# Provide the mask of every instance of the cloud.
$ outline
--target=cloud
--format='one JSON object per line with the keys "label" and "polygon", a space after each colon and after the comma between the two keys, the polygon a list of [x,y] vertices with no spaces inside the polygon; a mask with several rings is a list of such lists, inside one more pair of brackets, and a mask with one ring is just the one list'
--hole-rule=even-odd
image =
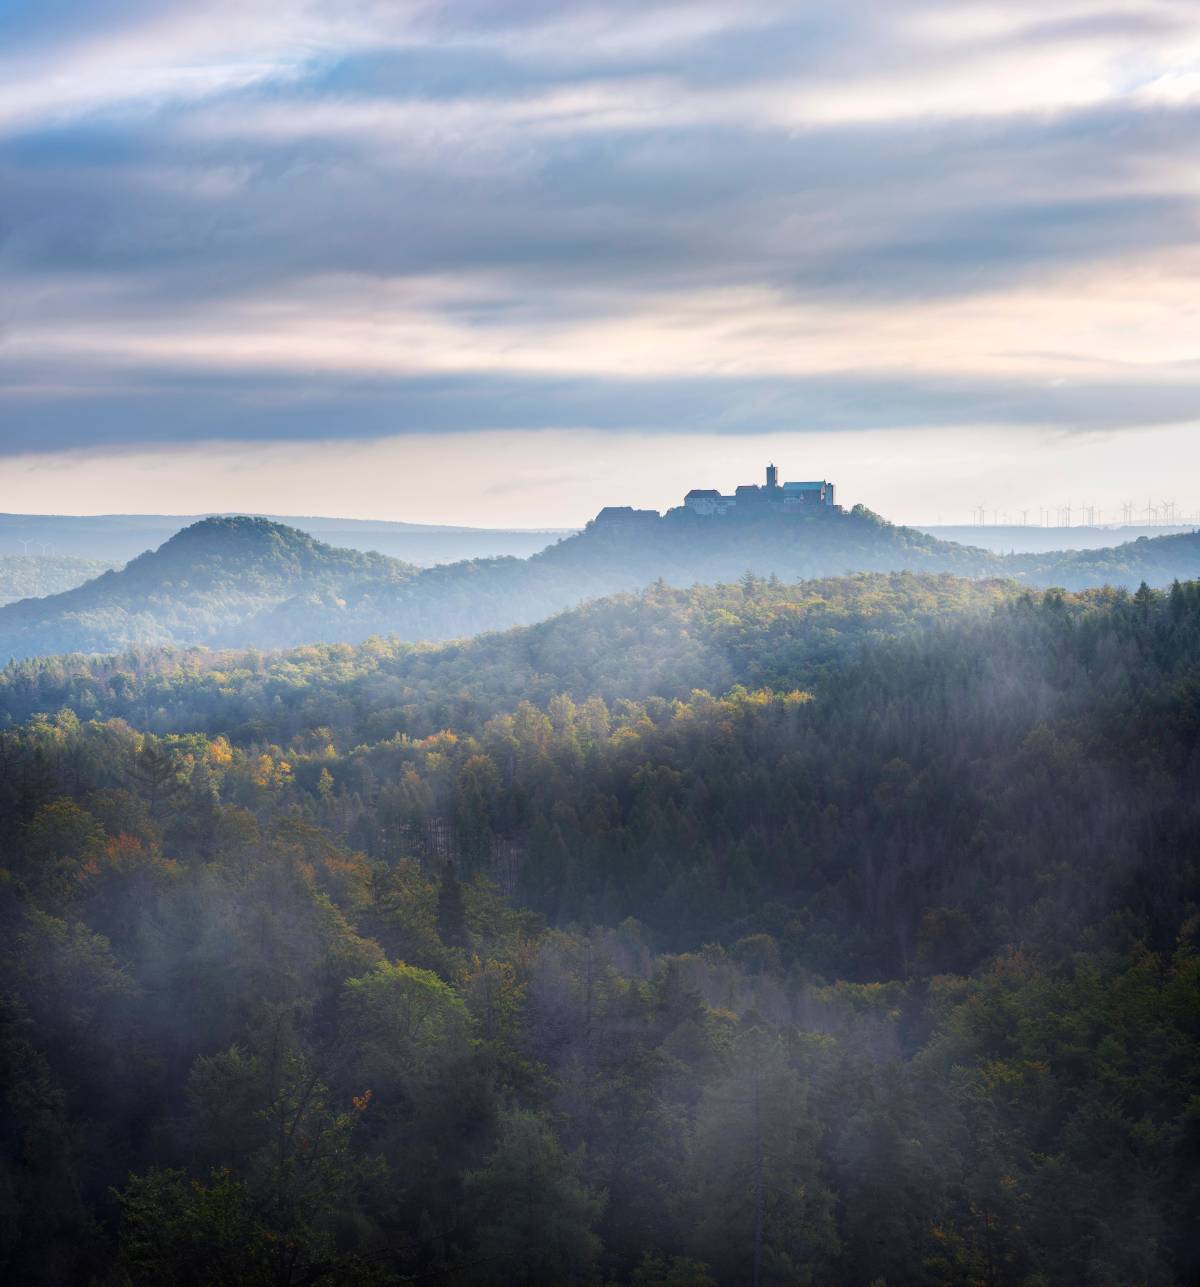
{"label": "cloud", "polygon": [[883,374],[869,370],[786,378],[547,378],[464,374],[353,381],[290,378],[276,381],[182,372],[86,389],[82,394],[43,382],[4,398],[0,454],[71,449],[236,440],[264,442],[394,438],[402,435],[552,429],[598,430],[621,434],[705,434],[732,436],[778,432],[848,432],[963,426],[962,409],[969,406],[975,423],[1089,432],[1195,422],[1200,408],[1200,366],[1184,364],[1170,377],[1148,381],[1135,375],[1044,380]]}
{"label": "cloud", "polygon": [[375,438],[398,432],[574,427],[757,432],[783,422],[833,430],[955,424],[1121,429],[1180,422],[1194,414],[1200,339],[1195,310],[1200,177],[1191,159],[1200,120],[1200,12],[1182,0],[859,1],[804,11],[779,3],[410,4],[284,0],[268,9],[225,1],[83,4],[9,6],[0,57],[0,453],[180,440]]}

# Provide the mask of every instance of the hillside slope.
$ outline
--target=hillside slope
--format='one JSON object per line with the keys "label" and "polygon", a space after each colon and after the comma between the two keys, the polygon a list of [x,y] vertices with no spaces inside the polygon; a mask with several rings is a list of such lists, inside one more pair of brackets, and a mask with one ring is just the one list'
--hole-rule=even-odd
{"label": "hillside slope", "polygon": [[1135,541],[1110,550],[1005,557],[933,538],[858,509],[848,514],[820,512],[711,521],[677,510],[655,522],[609,526],[596,523],[526,559],[496,558],[417,569],[384,556],[331,548],[300,532],[260,518],[207,519],[177,534],[160,549],[67,594],[0,608],[0,659],[76,651],[105,653],[160,644],[274,648],[314,642],[357,642],[377,634],[412,641],[439,641],[535,623],[592,599],[641,589],[659,580],[679,587],[734,581],[747,572],[790,582],[859,573],[932,573],[971,577],[1010,577],[1030,586],[1081,589],[1107,584],[1134,588],[1143,580],[1159,586],[1200,574],[1200,534]]}
{"label": "hillside slope", "polygon": [[72,652],[107,652],[163,644],[274,647],[317,641],[358,641],[375,634],[395,634],[407,640],[440,640],[538,622],[590,599],[641,588],[660,579],[679,586],[734,580],[746,572],[792,580],[859,572],[948,572],[968,576],[995,574],[1000,565],[994,555],[938,541],[859,512],[849,515],[800,515],[716,525],[676,513],[643,531],[593,525],[525,560],[510,557],[467,561],[419,570],[382,556],[328,547],[299,531],[260,518],[212,518],[192,525],[125,567],[68,593],[0,609],[0,658]]}
{"label": "hillside slope", "polygon": [[268,656],[242,650],[156,650],[136,656],[57,657],[17,661],[0,672],[0,722],[20,722],[40,712],[70,709],[83,718],[121,718],[157,733],[226,732],[238,744],[262,739],[283,743],[316,722],[354,745],[400,735],[424,737],[449,726],[476,731],[495,714],[513,710],[523,700],[549,702],[554,696],[685,699],[697,688],[720,693],[737,684],[783,690],[813,683],[824,673],[881,639],[900,637],[929,624],[984,613],[1024,592],[1014,583],[899,573],[785,584],[760,580],[682,590],[656,585],[642,592],[599,599],[534,625],[438,645],[377,639],[358,644],[305,645]]}
{"label": "hillside slope", "polygon": [[10,604],[0,610],[0,655],[19,656],[70,651],[107,652],[133,646],[150,646],[182,641],[215,645],[263,639],[254,622],[287,600],[309,603],[316,613],[338,609],[341,594],[369,584],[398,585],[415,570],[385,556],[333,548],[295,530],[259,518],[206,519],[178,533],[157,550],[139,556],[122,569],[105,573],[65,593]]}
{"label": "hillside slope", "polygon": [[1200,531],[1182,533],[1150,538],[1144,536],[1115,546],[1097,549],[1059,551],[1054,553],[1010,556],[1004,562],[1010,573],[1040,585],[1055,584],[1074,591],[1109,585],[1133,589],[1142,582],[1161,588],[1175,581],[1195,578],[1200,571]]}
{"label": "hillside slope", "polygon": [[[758,1241],[773,1285],[1179,1285],[1200,1282],[1196,1107],[1200,1099],[1200,795],[1200,582],[1161,591],[1016,594],[989,612],[954,611],[985,584],[900,577],[801,587],[745,585],[611,600],[537,628],[465,645],[308,648],[268,660],[250,652],[150,685],[127,658],[133,693],[204,713],[233,689],[283,732],[276,743],[217,719],[210,732],[158,737],[134,722],[56,715],[0,730],[0,1070],[0,1182],[28,1235],[0,1245],[12,1283],[404,1283],[746,1286]],[[510,1272],[494,1251],[511,1228],[536,1252],[564,1213],[611,1273]],[[638,699],[639,686],[721,671],[771,687]],[[431,735],[363,730],[378,697],[417,709]],[[748,1197],[760,1158],[771,1202],[761,1225]],[[260,1272],[298,1244],[303,1276]],[[55,1275],[39,1272],[49,1245],[66,1248]],[[337,1217],[316,1241],[311,1210]]]}
{"label": "hillside slope", "polygon": [[27,598],[55,595],[76,587],[86,581],[96,577],[112,567],[112,563],[95,559],[49,554],[0,555],[0,606]]}

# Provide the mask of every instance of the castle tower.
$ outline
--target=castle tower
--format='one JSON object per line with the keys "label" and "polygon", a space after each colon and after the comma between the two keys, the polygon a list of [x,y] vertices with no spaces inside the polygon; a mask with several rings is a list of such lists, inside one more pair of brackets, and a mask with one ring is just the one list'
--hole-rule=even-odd
{"label": "castle tower", "polygon": [[778,472],[777,467],[773,464],[769,464],[766,468],[766,488],[770,491],[775,490],[778,486]]}

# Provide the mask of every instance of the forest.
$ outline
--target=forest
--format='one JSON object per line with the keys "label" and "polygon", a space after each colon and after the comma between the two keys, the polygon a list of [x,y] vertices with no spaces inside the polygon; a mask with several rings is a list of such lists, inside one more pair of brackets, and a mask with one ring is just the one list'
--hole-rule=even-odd
{"label": "forest", "polygon": [[0,555],[0,606],[22,599],[55,595],[74,588],[112,568],[113,564],[93,559],[47,554],[22,554],[18,555]]}
{"label": "forest", "polygon": [[0,607],[0,660],[70,653],[108,653],[165,646],[273,649],[320,641],[358,643],[374,635],[393,635],[407,641],[441,641],[535,623],[596,598],[643,589],[659,580],[681,587],[732,581],[746,573],[790,581],[844,576],[852,572],[942,574],[974,578],[1009,578],[1027,586],[1084,589],[1111,585],[1133,590],[1143,581],[1159,589],[1200,575],[1200,535],[1191,533],[1130,542],[1107,549],[1001,556],[894,525],[858,505],[852,511],[749,515],[712,520],[678,508],[646,528],[594,524],[528,557],[481,558],[421,568],[381,554],[329,546],[305,532],[258,517],[207,518],[178,532],[161,547],[67,592]]}
{"label": "forest", "polygon": [[1200,1273],[1200,583],[1043,593],[1004,579],[880,573],[791,584],[753,573],[727,584],[616,595],[535,625],[442,646],[379,638],[272,653],[174,648],[15,662],[0,676],[0,950],[5,986],[0,1001],[0,1274],[17,1283],[341,1284],[904,1285],[1192,1284]]}

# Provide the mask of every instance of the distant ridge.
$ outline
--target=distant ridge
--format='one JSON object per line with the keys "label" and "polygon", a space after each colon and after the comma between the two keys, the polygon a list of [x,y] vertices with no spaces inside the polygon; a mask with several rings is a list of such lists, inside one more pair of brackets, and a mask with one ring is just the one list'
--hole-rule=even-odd
{"label": "distant ridge", "polygon": [[0,605],[26,598],[47,596],[63,592],[99,575],[113,565],[101,560],[38,553],[23,553],[12,555],[0,554]]}
{"label": "distant ridge", "polygon": [[[254,515],[304,532],[338,546],[389,555],[421,565],[507,555],[526,557],[575,529],[496,529],[382,520],[311,516]],[[0,553],[21,553],[23,546],[51,546],[53,554],[102,560],[120,564],[164,543],[177,531],[205,519],[237,516],[231,513],[174,516],[147,514],[71,515],[33,515],[0,513]]]}
{"label": "distant ridge", "polygon": [[[287,743],[301,725],[304,711],[318,710],[340,744],[359,745],[395,736],[429,737],[445,727],[446,712],[438,695],[454,692],[456,729],[477,733],[489,717],[524,700],[544,705],[561,693],[581,702],[595,695],[609,702],[652,697],[687,700],[696,689],[725,694],[734,684],[785,691],[805,686],[872,643],[968,615],[982,616],[1022,593],[1013,582],[901,573],[785,583],[764,580],[676,589],[655,584],[640,592],[606,596],[534,624],[437,645],[375,640],[360,645],[306,645],[266,655],[240,650],[161,650],[145,655],[134,668],[119,656],[24,662],[0,671],[0,719],[26,720],[40,710],[73,709],[80,717],[121,718],[158,733],[225,732],[236,740]],[[272,696],[304,674],[300,705],[276,702]]]}
{"label": "distant ridge", "polygon": [[1196,524],[1155,525],[1133,524],[1116,527],[1043,527],[1031,525],[989,525],[916,525],[919,530],[938,539],[973,546],[1002,554],[1044,553],[1069,550],[1091,550],[1111,547],[1132,542],[1141,537],[1152,539],[1165,536],[1187,535],[1196,530]]}
{"label": "distant ridge", "polygon": [[202,519],[128,565],[64,593],[0,607],[0,659],[70,652],[110,652],[165,644],[273,648],[312,642],[357,642],[377,633],[414,641],[452,639],[536,622],[589,600],[662,582],[680,587],[734,581],[746,575],[792,581],[867,572],[949,573],[961,577],[1011,578],[1027,585],[1081,589],[1107,584],[1135,588],[1143,579],[1158,586],[1200,575],[1200,534],[1143,539],[1110,549],[1003,557],[894,525],[859,507],[847,514],[826,510],[713,522],[677,511],[653,522],[629,527],[596,524],[528,558],[479,559],[421,569],[383,555],[336,548],[293,528],[258,517]]}

